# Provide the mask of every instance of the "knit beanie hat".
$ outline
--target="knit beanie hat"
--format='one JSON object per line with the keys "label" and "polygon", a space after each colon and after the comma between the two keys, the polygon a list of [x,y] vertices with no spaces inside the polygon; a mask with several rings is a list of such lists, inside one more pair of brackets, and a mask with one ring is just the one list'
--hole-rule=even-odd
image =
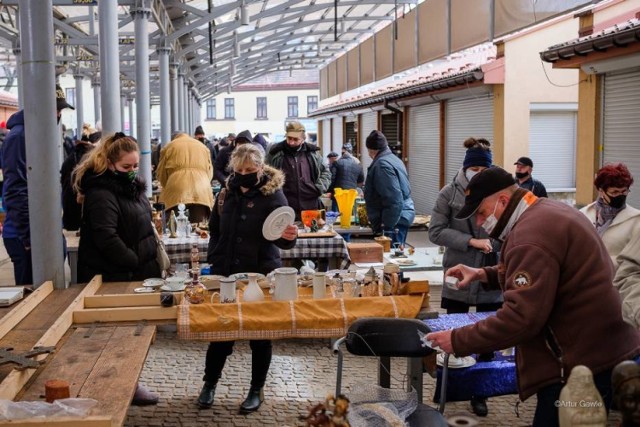
{"label": "knit beanie hat", "polygon": [[373,150],[382,150],[388,147],[388,143],[386,138],[383,133],[377,130],[373,130],[366,139],[366,148]]}
{"label": "knit beanie hat", "polygon": [[203,126],[197,126],[195,130],[194,135],[204,135],[205,133],[202,127]]}
{"label": "knit beanie hat", "polygon": [[465,156],[463,164],[463,170],[475,166],[483,166],[488,168],[492,166],[492,154],[490,150],[484,148],[476,147],[472,147],[467,150]]}

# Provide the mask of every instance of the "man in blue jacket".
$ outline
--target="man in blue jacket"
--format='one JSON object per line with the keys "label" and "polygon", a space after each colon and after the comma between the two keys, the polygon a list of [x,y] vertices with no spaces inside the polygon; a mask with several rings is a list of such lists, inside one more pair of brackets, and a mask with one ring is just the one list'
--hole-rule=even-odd
{"label": "man in blue jacket", "polygon": [[[27,165],[25,139],[24,109],[12,114],[7,123],[8,133],[2,146],[1,154],[2,168],[4,176],[3,201],[6,217],[3,229],[3,241],[14,267],[15,285],[33,284],[32,272],[27,176]],[[62,110],[66,108],[75,108],[67,103],[63,90],[57,84],[56,89],[57,119],[59,124]]]}
{"label": "man in blue jacket", "polygon": [[383,233],[391,237],[394,243],[405,244],[407,232],[415,217],[414,203],[411,197],[411,191],[407,171],[403,162],[389,150],[387,139],[381,132],[374,129],[366,139],[366,145],[369,155],[373,160],[368,169],[365,184],[364,194],[368,218],[374,233]]}

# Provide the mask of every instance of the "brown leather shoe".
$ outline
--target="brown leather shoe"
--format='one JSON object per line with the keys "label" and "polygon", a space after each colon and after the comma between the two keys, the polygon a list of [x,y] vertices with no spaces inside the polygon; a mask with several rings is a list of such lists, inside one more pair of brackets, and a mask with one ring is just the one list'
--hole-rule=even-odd
{"label": "brown leather shoe", "polygon": [[154,405],[158,403],[159,397],[144,387],[142,385],[138,384],[131,404],[137,406],[143,406]]}

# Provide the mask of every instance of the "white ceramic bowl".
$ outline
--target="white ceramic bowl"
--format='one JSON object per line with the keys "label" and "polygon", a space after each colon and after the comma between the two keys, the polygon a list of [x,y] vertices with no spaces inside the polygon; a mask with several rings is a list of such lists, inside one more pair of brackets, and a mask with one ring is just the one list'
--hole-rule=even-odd
{"label": "white ceramic bowl", "polygon": [[165,286],[170,289],[173,290],[181,290],[184,286],[185,282],[185,278],[183,277],[172,276],[172,277],[167,278],[165,281]]}

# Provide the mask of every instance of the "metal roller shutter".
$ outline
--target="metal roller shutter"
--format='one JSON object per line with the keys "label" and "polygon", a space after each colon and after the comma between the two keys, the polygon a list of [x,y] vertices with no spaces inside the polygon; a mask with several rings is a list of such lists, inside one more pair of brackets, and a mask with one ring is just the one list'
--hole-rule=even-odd
{"label": "metal roller shutter", "polygon": [[362,133],[360,136],[360,146],[361,157],[360,159],[364,170],[365,176],[370,163],[371,165],[372,160],[369,156],[366,146],[365,142],[367,137],[373,130],[377,129],[377,112],[366,113],[361,115],[362,123],[361,125]]}
{"label": "metal roller shutter", "polygon": [[439,104],[432,104],[413,107],[409,108],[408,127],[408,170],[411,187],[411,193],[418,214],[431,214],[439,191],[439,142],[440,136],[439,123],[440,119]]}
{"label": "metal roller shutter", "polygon": [[333,122],[333,132],[332,151],[336,151],[339,155],[341,152],[341,148],[343,144],[343,118],[341,117],[331,119]]}
{"label": "metal roller shutter", "polygon": [[638,139],[640,132],[640,68],[606,74],[604,80],[603,113],[603,164],[624,162],[637,181],[626,199],[628,204],[635,207],[640,207],[640,194],[638,190],[640,179],[640,146]]}
{"label": "metal roller shutter", "polygon": [[323,156],[326,160],[326,157],[331,150],[331,123],[330,119],[326,119],[322,121],[322,140],[323,138],[321,145]]}
{"label": "metal roller shutter", "polygon": [[468,137],[483,137],[493,143],[493,96],[484,96],[482,97],[472,98],[457,100],[451,100],[447,102],[445,110],[446,130],[445,163],[445,183],[451,182],[456,173],[462,166],[466,149],[464,148],[463,143]]}
{"label": "metal roller shutter", "polygon": [[529,156],[534,162],[533,176],[544,184],[548,191],[575,191],[575,170],[576,160],[575,156],[576,140],[576,121],[577,113],[573,111],[536,111],[530,113],[529,147]]}

